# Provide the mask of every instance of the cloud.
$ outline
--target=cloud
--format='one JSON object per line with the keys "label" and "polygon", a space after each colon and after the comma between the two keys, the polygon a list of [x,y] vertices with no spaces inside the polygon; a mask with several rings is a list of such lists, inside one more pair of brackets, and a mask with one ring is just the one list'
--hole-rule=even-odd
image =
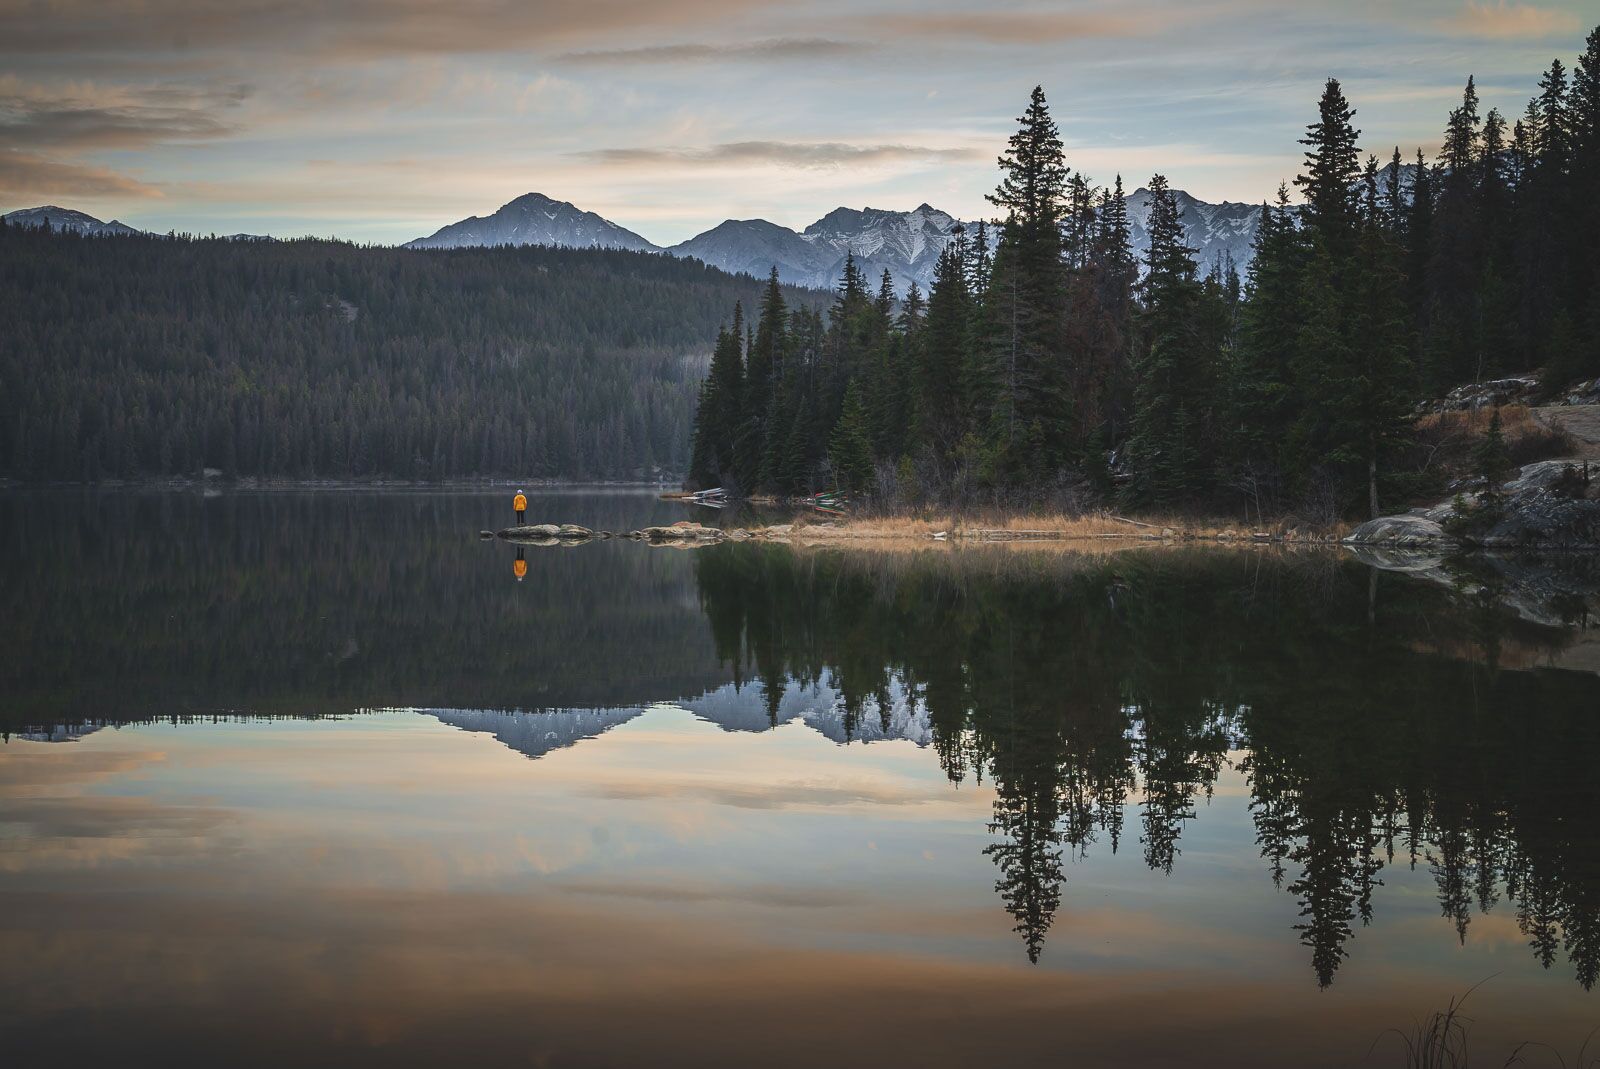
{"label": "cloud", "polygon": [[1073,40],[1139,36],[1150,34],[1170,25],[1173,15],[1169,13],[1160,19],[1107,12],[1014,12],[976,11],[972,12],[922,13],[870,16],[860,20],[863,25],[898,35],[1009,45],[1052,44]]}
{"label": "cloud", "polygon": [[720,24],[753,8],[747,0],[459,0],[448,4],[432,0],[213,0],[56,0],[44,6],[33,0],[0,0],[0,52],[27,55],[152,50],[182,55],[213,48],[281,51],[352,58],[506,52],[670,26]]}
{"label": "cloud", "polygon": [[582,64],[604,65],[694,63],[724,60],[810,60],[852,55],[868,51],[875,47],[866,43],[819,38],[778,38],[740,44],[726,45],[699,43],[686,43],[615,49],[570,52],[557,57],[560,61]]}
{"label": "cloud", "polygon": [[743,141],[719,144],[703,148],[624,148],[596,150],[577,154],[583,159],[606,164],[639,165],[681,164],[688,165],[764,165],[795,168],[820,169],[851,165],[986,159],[989,154],[966,148],[942,148],[897,144],[858,145],[836,142]]}
{"label": "cloud", "polygon": [[82,87],[52,92],[25,85],[15,78],[0,79],[0,148],[142,149],[163,142],[204,140],[227,136],[234,128],[212,114],[220,108],[236,106],[251,95],[249,86],[232,86],[215,91],[176,86],[105,89]]}
{"label": "cloud", "polygon": [[585,898],[608,897],[659,903],[701,904],[705,903],[755,905],[777,908],[821,909],[864,904],[866,896],[823,887],[793,887],[777,884],[748,887],[713,885],[695,886],[632,882],[625,884],[590,882],[564,882],[556,885],[563,892]]}
{"label": "cloud", "polygon": [[795,808],[846,806],[861,804],[884,806],[914,806],[947,800],[938,791],[919,792],[893,786],[870,783],[849,784],[793,782],[767,783],[681,783],[658,781],[647,783],[612,783],[595,786],[588,792],[594,796],[614,800],[637,801],[653,800],[694,801],[741,809],[772,810]]}
{"label": "cloud", "polygon": [[1461,35],[1500,40],[1511,39],[1544,38],[1577,30],[1580,26],[1577,18],[1569,13],[1542,8],[1528,4],[1510,3],[1500,0],[1496,3],[1480,3],[1468,0],[1463,11],[1441,23],[1445,29]]}
{"label": "cloud", "polygon": [[0,197],[96,197],[111,196],[155,198],[163,195],[158,189],[104,167],[50,159],[15,150],[0,149]]}

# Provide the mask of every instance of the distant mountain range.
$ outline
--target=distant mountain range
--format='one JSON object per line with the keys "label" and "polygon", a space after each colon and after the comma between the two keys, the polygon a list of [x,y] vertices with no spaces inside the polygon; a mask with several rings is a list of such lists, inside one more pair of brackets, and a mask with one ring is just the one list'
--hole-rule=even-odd
{"label": "distant mountain range", "polygon": [[[680,244],[664,247],[597,214],[531,191],[484,217],[473,216],[406,243],[403,247],[421,249],[527,245],[619,249],[691,257],[728,272],[764,277],[775,265],[784,283],[823,290],[835,287],[848,254],[852,254],[873,285],[886,269],[902,296],[914,281],[925,293],[931,288],[935,263],[958,225],[973,226],[925,203],[910,211],[838,208],[799,232],[764,219],[728,220]],[[1252,243],[1261,220],[1261,205],[1237,202],[1209,203],[1175,189],[1188,243],[1194,249],[1202,274],[1231,257],[1241,273],[1250,265]],[[15,211],[3,217],[13,225],[50,225],[87,234],[135,234],[141,232],[118,221],[104,223],[83,213],[52,206]],[[1137,256],[1148,248],[1149,191],[1141,187],[1127,196],[1132,242]],[[1410,187],[1416,166],[1406,165],[1401,184]]]}
{"label": "distant mountain range", "polygon": [[[852,255],[874,285],[886,269],[902,296],[914,281],[925,294],[932,285],[935,263],[958,226],[975,227],[925,203],[910,211],[838,208],[799,232],[764,219],[728,220],[680,244],[664,248],[598,215],[531,192],[486,217],[473,217],[445,227],[432,235],[406,243],[410,249],[500,245],[558,245],[654,251],[696,259],[729,272],[765,276],[775,265],[784,283],[816,289],[831,289],[837,284],[847,255]],[[1251,259],[1251,245],[1260,222],[1261,206],[1234,202],[1211,204],[1176,190],[1182,218],[1203,273],[1230,256],[1242,272]],[[1148,246],[1149,191],[1141,187],[1127,197],[1134,249],[1140,256]]]}
{"label": "distant mountain range", "polygon": [[[920,747],[932,743],[932,730],[925,705],[913,705],[897,684],[891,685],[889,708],[883,711],[870,702],[853,723],[848,722],[840,692],[828,681],[811,688],[788,680],[778,701],[777,724],[801,723],[839,745],[904,739]],[[600,735],[643,714],[643,707],[608,709],[582,709],[535,712],[507,712],[477,709],[422,709],[445,724],[464,730],[490,734],[503,744],[533,759]],[[688,710],[700,719],[729,732],[759,732],[773,727],[762,699],[754,691],[728,684],[700,697],[668,703]]]}
{"label": "distant mountain range", "polygon": [[528,193],[508,203],[487,217],[473,217],[445,226],[429,236],[415,239],[403,245],[407,248],[448,248],[517,245],[563,246],[577,248],[608,248],[650,252],[662,250],[643,237],[593,213],[584,211],[567,202],[556,201],[538,193]]}
{"label": "distant mountain range", "polygon": [[143,232],[116,220],[105,222],[84,213],[51,205],[18,210],[0,217],[4,219],[8,225],[42,227],[47,225],[53,229],[74,232],[93,236],[112,235],[135,235]]}

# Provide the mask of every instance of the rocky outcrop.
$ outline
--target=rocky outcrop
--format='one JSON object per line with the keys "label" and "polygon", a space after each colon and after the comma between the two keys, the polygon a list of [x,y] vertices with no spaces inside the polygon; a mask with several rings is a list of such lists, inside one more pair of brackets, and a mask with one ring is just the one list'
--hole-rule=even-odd
{"label": "rocky outcrop", "polygon": [[644,528],[635,534],[650,544],[705,545],[714,544],[724,540],[727,536],[723,530],[718,528],[708,528],[698,524],[684,522],[668,526],[656,526]]}
{"label": "rocky outcrop", "polygon": [[1461,385],[1452,390],[1442,399],[1425,402],[1418,407],[1418,414],[1470,410],[1499,407],[1512,404],[1527,404],[1539,390],[1539,381],[1531,375],[1525,375]]}
{"label": "rocky outcrop", "polygon": [[1581,460],[1563,459],[1536,462],[1522,467],[1514,478],[1502,484],[1493,500],[1481,492],[1465,495],[1433,507],[1399,515],[1383,517],[1363,523],[1344,540],[1348,545],[1402,549],[1448,549],[1466,546],[1494,549],[1532,549],[1545,550],[1600,549],[1600,501],[1591,496],[1600,485],[1592,486],[1587,464]]}
{"label": "rocky outcrop", "polygon": [[1457,542],[1444,529],[1439,521],[1430,517],[1425,511],[1377,518],[1363,523],[1344,539],[1345,543],[1356,546],[1383,547],[1409,549],[1428,549],[1453,546]]}
{"label": "rocky outcrop", "polygon": [[532,524],[512,526],[496,532],[496,536],[504,540],[535,545],[570,544],[585,542],[597,537],[604,538],[612,537],[609,532],[596,532],[576,524]]}

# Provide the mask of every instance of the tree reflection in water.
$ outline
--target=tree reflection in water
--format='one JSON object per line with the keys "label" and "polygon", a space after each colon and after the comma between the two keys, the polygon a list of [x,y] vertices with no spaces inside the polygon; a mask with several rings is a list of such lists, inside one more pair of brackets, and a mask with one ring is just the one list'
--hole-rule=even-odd
{"label": "tree reflection in water", "polygon": [[[847,738],[884,734],[911,702],[950,781],[991,783],[995,884],[1031,960],[1038,960],[1063,899],[1063,864],[1094,852],[1137,848],[1150,869],[1181,878],[1183,836],[1229,764],[1243,772],[1265,875],[1299,904],[1298,933],[1320,984],[1332,983],[1357,928],[1373,919],[1385,870],[1400,864],[1432,874],[1441,913],[1464,939],[1477,913],[1508,907],[1540,963],[1565,962],[1586,989],[1600,976],[1600,677],[1539,666],[1572,644],[1590,609],[1584,599],[1553,593],[1535,607],[1566,627],[1531,624],[1508,611],[1490,571],[1465,595],[1436,584],[1377,573],[1341,555],[1282,556],[1248,551],[1138,551],[1098,557],[1048,552],[798,553],[780,546],[725,545],[686,556],[627,543],[528,552],[525,583],[505,574],[513,551],[472,539],[504,500],[469,494],[226,495],[0,494],[0,733],[185,715],[342,713],[385,705],[465,710],[622,709],[707,694],[733,678],[765,712],[738,721],[778,723],[786,692],[826,682]],[[652,498],[585,494],[540,502],[553,515],[613,530],[680,515]]]}
{"label": "tree reflection in water", "polygon": [[1358,925],[1369,924],[1385,866],[1423,866],[1434,875],[1440,908],[1463,939],[1474,915],[1507,898],[1537,958],[1549,968],[1563,951],[1581,985],[1592,988],[1600,968],[1600,776],[1599,680],[1587,673],[1528,667],[1568,645],[1573,632],[1524,622],[1486,597],[1377,573],[1336,557],[1282,558],[1214,552],[1126,554],[1108,558],[982,553],[894,556],[744,545],[701,554],[695,559],[700,596],[721,656],[739,680],[755,678],[769,696],[786,680],[837,687],[848,724],[885,707],[891,689],[924,706],[939,760],[952,782],[988,777],[995,791],[990,856],[999,871],[996,885],[1031,961],[1037,961],[1062,898],[1063,859],[1122,846],[1124,813],[1136,802],[1145,864],[1170,876],[1180,864],[1182,831],[1232,758],[1248,779],[1257,841],[1270,878],[1299,903],[1298,932],[1320,986],[1332,983]]}

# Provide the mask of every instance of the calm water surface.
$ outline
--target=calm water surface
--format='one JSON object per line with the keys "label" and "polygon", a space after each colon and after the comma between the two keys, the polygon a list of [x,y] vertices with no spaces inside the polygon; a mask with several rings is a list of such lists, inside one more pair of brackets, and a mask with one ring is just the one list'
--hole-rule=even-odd
{"label": "calm water surface", "polygon": [[[1558,1045],[1569,1063],[1600,1014],[1600,678],[1580,603],[1470,595],[1337,556],[1228,552],[842,554],[734,544],[690,553],[620,542],[531,550],[519,582],[512,548],[474,535],[508,520],[504,493],[8,493],[0,503],[0,1032],[8,1064],[706,1066],[1401,1065],[1392,1035],[1469,989],[1474,1056],[1496,1066],[1524,1039]],[[615,529],[682,518],[682,509],[639,493],[536,494],[533,517]]]}

